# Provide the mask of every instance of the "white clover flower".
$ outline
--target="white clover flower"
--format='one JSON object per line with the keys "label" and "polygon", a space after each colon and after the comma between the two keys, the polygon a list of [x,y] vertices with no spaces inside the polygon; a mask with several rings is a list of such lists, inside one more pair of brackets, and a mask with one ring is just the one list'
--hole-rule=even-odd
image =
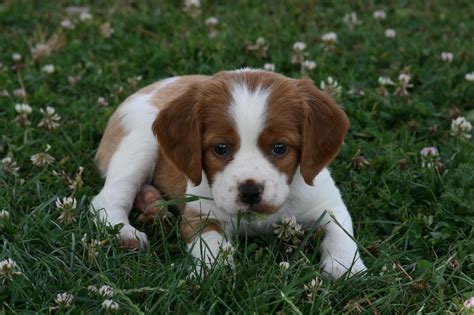
{"label": "white clover flower", "polygon": [[396,36],[396,31],[393,29],[386,29],[384,33],[387,38],[395,38]]}
{"label": "white clover flower", "polygon": [[429,157],[429,156],[433,157],[437,157],[439,155],[438,150],[436,147],[424,147],[420,152],[420,154],[424,157]]}
{"label": "white clover flower", "polygon": [[102,285],[98,290],[98,294],[102,296],[103,297],[108,297],[106,298],[112,297],[114,293],[114,289],[111,286],[107,285]]}
{"label": "white clover flower", "polygon": [[80,81],[81,77],[77,75],[78,76],[74,76],[70,75],[67,79],[69,84],[72,86],[76,85],[76,84]]}
{"label": "white clover flower", "polygon": [[361,23],[361,21],[359,20],[356,12],[352,12],[347,14],[343,17],[343,22],[348,26],[349,30],[353,31],[354,26],[362,24]]}
{"label": "white clover flower", "polygon": [[313,279],[309,282],[310,283],[304,285],[304,288],[309,291],[313,291],[318,290],[321,286],[323,282],[323,281],[317,277]]}
{"label": "white clover flower", "polygon": [[306,48],[307,47],[306,43],[302,42],[295,42],[293,45],[293,51],[298,52],[304,51]]}
{"label": "white clover flower", "polygon": [[235,247],[231,244],[227,242],[225,242],[222,246],[218,258],[220,263],[221,262],[223,265],[228,266],[235,267],[233,257],[235,253]]}
{"label": "white clover flower", "polygon": [[108,104],[107,100],[103,97],[98,97],[97,102],[99,106],[104,107],[108,105]]}
{"label": "white clover flower", "polygon": [[218,25],[219,21],[217,17],[212,16],[212,17],[207,18],[205,22],[205,25],[209,27],[210,26],[214,26]]}
{"label": "white clover flower", "polygon": [[301,64],[304,60],[304,59],[307,54],[305,51],[306,47],[306,43],[302,42],[295,42],[293,45],[293,51],[291,59],[291,62],[294,64]]}
{"label": "white clover flower", "polygon": [[394,85],[396,84],[388,77],[382,76],[378,78],[378,81],[381,86]]}
{"label": "white clover flower", "polygon": [[103,23],[100,27],[100,32],[102,36],[102,37],[106,38],[110,38],[114,32],[114,30],[111,26],[111,23],[109,22],[105,22],[107,23]]}
{"label": "white clover flower", "polygon": [[337,42],[337,34],[333,32],[329,32],[322,35],[324,36],[321,37],[322,43],[322,45],[325,51],[329,51],[334,49]]}
{"label": "white clover flower", "polygon": [[333,97],[338,98],[341,94],[342,88],[335,79],[334,80],[330,75],[324,82],[324,80],[320,82],[320,89],[326,92]]}
{"label": "white clover flower", "polygon": [[6,157],[2,159],[2,170],[6,173],[17,174],[17,173],[19,169],[16,162],[10,157]]}
{"label": "white clover flower", "polygon": [[201,11],[200,9],[201,5],[200,0],[185,0],[184,3],[184,11],[191,15],[194,18],[196,18],[200,16],[201,15]]}
{"label": "white clover flower", "polygon": [[98,288],[94,285],[89,285],[87,288],[87,290],[90,292],[88,293],[94,294],[98,294]]}
{"label": "white clover flower", "polygon": [[61,214],[58,218],[58,222],[65,224],[70,224],[76,221],[75,217],[74,216],[74,210],[75,210],[77,206],[77,202],[75,198],[71,197],[65,197],[61,199],[59,198],[58,198],[55,203],[57,208],[63,210]]}
{"label": "white clover flower", "polygon": [[301,70],[304,75],[305,75],[312,71],[316,68],[316,62],[315,62],[311,60],[306,60],[301,63]]}
{"label": "white clover flower", "polygon": [[381,10],[377,10],[373,12],[373,17],[377,20],[384,20],[386,19],[386,15],[385,11]]}
{"label": "white clover flower", "polygon": [[422,162],[422,167],[425,168],[425,167],[430,168],[434,166],[439,160],[439,153],[437,148],[435,147],[425,147],[420,151]]}
{"label": "white clover flower", "polygon": [[109,311],[115,311],[119,309],[119,304],[116,302],[110,299],[107,299],[102,302],[102,307]]}
{"label": "white clover flower", "polygon": [[87,6],[68,6],[67,8],[66,6],[65,12],[68,14],[74,15],[78,15],[84,12],[89,12],[90,10],[91,9]]}
{"label": "white clover flower", "polygon": [[32,111],[32,109],[30,105],[26,104],[16,104],[15,107],[16,112],[22,115],[27,115],[31,113]]}
{"label": "white clover flower", "polygon": [[452,120],[451,125],[451,135],[454,136],[458,136],[466,140],[471,138],[470,132],[472,129],[472,124],[464,117],[459,116],[455,119]]}
{"label": "white clover flower", "polygon": [[64,209],[74,210],[75,209],[77,205],[77,201],[75,198],[71,197],[65,197],[63,198],[58,198],[55,203],[57,208],[65,210]]}
{"label": "white clover flower", "polygon": [[28,119],[28,115],[32,112],[32,109],[30,105],[26,104],[15,104],[15,109],[18,114],[15,118],[16,123],[21,126],[25,127],[31,125],[31,123]]}
{"label": "white clover flower", "polygon": [[441,59],[442,61],[450,63],[453,59],[453,53],[449,52],[442,52],[441,55]]}
{"label": "white clover flower", "polygon": [[87,11],[83,11],[85,12],[80,13],[79,18],[79,20],[85,22],[83,21],[88,21],[92,19],[92,14]]}
{"label": "white clover flower", "polygon": [[272,63],[265,63],[263,67],[264,70],[269,71],[275,71],[275,65]]}
{"label": "white clover flower", "polygon": [[132,76],[134,77],[127,78],[127,83],[132,86],[137,86],[139,82],[143,79],[141,75],[136,75],[138,76]]}
{"label": "white clover flower", "polygon": [[8,211],[4,209],[0,211],[0,222],[5,222],[9,221],[10,217],[10,215],[9,211]]}
{"label": "white clover flower", "polygon": [[198,7],[199,9],[200,5],[201,7],[200,0],[185,0],[184,3],[185,7]]}
{"label": "white clover flower", "polygon": [[249,44],[246,46],[246,50],[250,52],[253,52],[256,56],[260,58],[264,58],[268,56],[267,55],[268,46],[264,37],[260,36],[256,40],[255,44]]}
{"label": "white clover flower", "polygon": [[12,280],[13,276],[22,274],[21,272],[17,270],[18,266],[16,262],[10,258],[8,258],[1,261],[0,262],[0,278],[2,278],[2,283],[6,280]]}
{"label": "white clover flower", "polygon": [[78,171],[77,171],[73,180],[69,179],[67,182],[68,188],[73,189],[71,190],[76,190],[82,187],[83,185],[82,174],[84,170],[85,169],[81,166],[79,166]]}
{"label": "white clover flower", "polygon": [[46,109],[40,109],[40,111],[43,115],[42,119],[38,125],[38,127],[41,127],[47,130],[51,130],[55,129],[60,126],[59,122],[61,118],[56,112],[55,114],[55,110],[53,107],[47,106]]}
{"label": "white clover flower", "polygon": [[401,73],[398,78],[397,88],[394,94],[398,96],[405,96],[409,94],[408,89],[413,87],[413,85],[411,82],[411,77],[410,75],[405,73]]}
{"label": "white clover flower", "polygon": [[[386,264],[384,264],[381,269],[381,273],[380,271],[379,275],[382,276],[388,271],[388,268]],[[398,269],[397,268],[395,264],[392,264],[390,268],[391,268],[391,271]]]}
{"label": "white clover flower", "polygon": [[276,236],[276,237],[280,239],[285,246],[287,252],[291,252],[300,244],[302,236],[304,235],[301,225],[297,223],[295,216],[288,217],[290,216],[284,215],[280,223],[273,223],[273,232]]}
{"label": "white clover flower", "polygon": [[65,292],[64,292],[56,295],[55,299],[54,299],[56,304],[60,307],[62,308],[66,308],[70,307],[73,303],[74,299],[74,297],[71,293]]}
{"label": "white clover flower", "polygon": [[47,153],[51,148],[51,147],[48,143],[46,146],[46,150],[43,152],[41,152],[31,156],[30,158],[34,166],[43,167],[48,165],[55,161],[55,158],[50,155]]}
{"label": "white clover flower", "polygon": [[305,60],[304,62],[303,60],[302,67],[308,70],[314,70],[316,67],[316,63],[313,61],[309,60]]}
{"label": "white clover flower", "polygon": [[41,56],[46,56],[50,54],[51,53],[51,49],[50,48],[47,44],[43,43],[38,43],[33,47],[31,48],[31,52],[33,56],[33,59],[37,59]]}
{"label": "white clover flower", "polygon": [[21,54],[17,53],[13,53],[12,56],[13,61],[17,63],[21,61],[22,59],[22,58]]}
{"label": "white clover flower", "polygon": [[334,32],[330,32],[323,34],[323,36],[321,38],[322,41],[325,42],[333,43],[337,42],[337,34]]}
{"label": "white clover flower", "polygon": [[51,64],[46,64],[48,65],[43,66],[41,70],[45,73],[50,74],[54,73],[55,69],[55,66]]}
{"label": "white clover flower", "polygon": [[474,81],[474,71],[469,73],[468,72],[465,76],[465,79],[468,81]]}
{"label": "white clover flower", "polygon": [[279,263],[279,269],[283,272],[288,270],[290,266],[289,262],[288,262],[283,261]]}
{"label": "white clover flower", "polygon": [[74,25],[71,20],[67,19],[64,19],[60,24],[62,28],[67,29],[74,29]]}
{"label": "white clover flower", "polygon": [[206,19],[205,24],[208,30],[208,34],[209,38],[214,38],[217,34],[216,26],[218,25],[219,21],[217,17],[210,17]]}
{"label": "white clover flower", "polygon": [[466,309],[469,309],[474,308],[474,296],[464,301],[463,304]]}
{"label": "white clover flower", "polygon": [[411,76],[410,75],[405,73],[401,73],[398,78],[399,81],[404,83],[406,84],[410,82],[411,78]]}
{"label": "white clover flower", "polygon": [[99,240],[95,239],[88,240],[88,236],[86,232],[81,239],[82,244],[84,249],[87,253],[89,260],[91,260],[98,256],[98,247],[103,244]]}
{"label": "white clover flower", "polygon": [[20,89],[15,89],[13,92],[14,95],[18,97],[25,97],[26,95],[26,91],[22,88],[18,88]]}

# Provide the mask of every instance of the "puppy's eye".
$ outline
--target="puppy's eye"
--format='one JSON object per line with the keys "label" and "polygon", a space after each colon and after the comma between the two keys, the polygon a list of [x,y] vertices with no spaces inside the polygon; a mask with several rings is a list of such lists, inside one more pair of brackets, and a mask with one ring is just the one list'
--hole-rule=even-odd
{"label": "puppy's eye", "polygon": [[218,143],[213,146],[213,150],[215,154],[221,157],[225,157],[230,153],[230,149],[228,145],[223,143]]}
{"label": "puppy's eye", "polygon": [[274,143],[276,144],[272,145],[272,154],[276,156],[281,156],[285,155],[288,151],[289,148],[287,144],[278,142],[280,143]]}

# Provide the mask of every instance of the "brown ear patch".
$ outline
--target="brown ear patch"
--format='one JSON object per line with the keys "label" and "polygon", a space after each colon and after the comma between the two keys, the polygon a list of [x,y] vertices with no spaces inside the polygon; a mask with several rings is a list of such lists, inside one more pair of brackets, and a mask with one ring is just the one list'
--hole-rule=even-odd
{"label": "brown ear patch", "polygon": [[160,111],[152,126],[153,133],[157,136],[160,148],[168,159],[181,171],[187,175],[192,182],[196,185],[200,184],[202,177],[201,154],[201,132],[197,112],[197,105],[196,94],[199,87],[197,84],[191,86],[182,94],[170,102],[169,106]]}
{"label": "brown ear patch", "polygon": [[312,185],[315,176],[326,166],[332,161],[339,151],[349,127],[349,122],[347,117],[343,110],[325,93],[316,88],[311,80],[303,79],[298,82],[299,88],[305,100],[306,105],[306,117],[303,123],[302,132],[302,136],[301,159],[300,163],[301,173],[306,183]]}

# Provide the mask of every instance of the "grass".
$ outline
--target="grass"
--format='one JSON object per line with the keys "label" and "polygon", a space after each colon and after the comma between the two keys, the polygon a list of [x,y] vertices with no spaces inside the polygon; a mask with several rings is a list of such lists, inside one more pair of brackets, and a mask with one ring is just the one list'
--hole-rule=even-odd
{"label": "grass", "polygon": [[[474,83],[465,79],[465,74],[474,71],[474,47],[472,43],[474,8],[473,1],[388,1],[377,6],[373,1],[329,2],[300,1],[291,5],[278,1],[265,5],[249,1],[221,2],[203,1],[200,17],[192,18],[179,1],[75,2],[90,6],[93,19],[82,22],[64,12],[70,1],[20,1],[6,0],[0,6],[0,89],[8,92],[10,96],[0,96],[0,158],[11,157],[20,168],[17,174],[0,169],[0,208],[8,211],[11,218],[0,221],[0,259],[13,258],[22,274],[0,281],[0,313],[47,312],[56,305],[54,299],[58,293],[67,292],[74,294],[74,302],[65,312],[105,313],[101,305],[104,298],[88,293],[87,286],[108,284],[114,288],[114,298],[123,313],[253,313],[312,314],[368,313],[381,314],[446,313],[470,313],[463,306],[463,301],[473,296],[474,252],[474,142],[450,135],[451,118],[460,114],[474,122]],[[308,59],[316,61],[318,67],[308,74],[317,84],[331,75],[343,87],[339,99],[351,120],[351,128],[341,152],[330,167],[354,219],[356,233],[368,271],[367,275],[332,281],[319,272],[318,237],[310,239],[303,250],[294,255],[287,254],[283,245],[272,235],[236,239],[235,269],[219,268],[201,282],[186,279],[191,262],[178,235],[176,223],[168,228],[159,224],[143,227],[152,242],[148,251],[131,252],[120,249],[114,241],[114,230],[96,226],[92,215],[87,210],[91,197],[99,191],[103,182],[93,164],[93,157],[108,119],[118,104],[139,87],[169,76],[194,73],[211,74],[221,70],[274,63],[277,71],[291,77],[301,78],[300,66],[291,64],[292,44],[303,40],[307,45]],[[378,91],[378,76],[390,76],[394,82],[402,71],[411,73],[413,86],[406,97],[393,95],[396,87],[388,86],[389,95],[383,97]],[[60,210],[55,205],[55,199],[73,195],[77,200],[74,224],[59,223]],[[437,146],[444,169],[422,168],[420,151],[425,146]],[[43,116],[38,109],[52,106],[61,117],[60,126],[50,131],[37,126]],[[33,60],[30,48],[55,34],[60,39],[51,54]],[[24,128],[15,122],[17,103],[29,103],[34,110],[28,117],[32,124]],[[31,155],[45,151],[47,143],[55,160],[50,166],[36,167],[30,160]],[[262,35],[269,46],[266,58],[245,50],[246,44],[254,43]],[[338,42],[332,51],[323,51],[320,36],[329,31],[337,32]],[[83,186],[71,190],[58,172],[73,178],[81,165]],[[351,31],[342,21],[343,15],[355,11],[362,22]],[[209,16],[218,16],[217,35],[210,40],[204,21]],[[310,296],[304,286],[316,277],[323,280],[321,287]],[[114,29],[112,36],[104,39],[99,27],[107,22]],[[442,51],[452,51],[455,57],[450,64],[439,59]],[[384,9],[388,16],[379,22],[371,14],[377,9]],[[74,21],[75,29],[62,29],[60,23],[66,17]],[[358,152],[371,164],[360,167],[356,165]],[[388,27],[396,30],[396,38],[386,38],[383,33]],[[45,64],[54,64],[55,70],[51,75],[41,71]],[[278,266],[279,261],[289,261],[290,269],[282,272]],[[68,83],[68,76],[81,76],[76,86]],[[14,96],[14,90],[25,87],[26,96]],[[12,53],[20,53],[23,59],[15,65]],[[98,97],[104,97],[109,106],[98,106]],[[86,232],[89,242],[80,241]],[[100,240],[95,246],[90,239]]]}

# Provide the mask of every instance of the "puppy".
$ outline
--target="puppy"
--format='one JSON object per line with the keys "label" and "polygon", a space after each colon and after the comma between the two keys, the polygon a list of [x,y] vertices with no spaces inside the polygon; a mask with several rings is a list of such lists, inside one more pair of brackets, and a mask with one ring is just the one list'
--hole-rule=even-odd
{"label": "puppy", "polygon": [[[272,72],[244,69],[221,72],[213,76],[193,75],[169,78],[146,87],[126,99],[111,117],[97,152],[96,161],[99,169],[105,177],[105,186],[91,202],[101,219],[111,225],[124,224],[119,233],[119,241],[124,247],[141,248],[147,246],[147,236],[129,224],[128,215],[134,203],[146,215],[151,214],[146,205],[161,195],[171,198],[187,195],[198,195],[206,198],[186,204],[181,210],[183,215],[180,231],[192,254],[201,265],[213,266],[222,248],[229,242],[227,237],[238,232],[252,235],[272,232],[273,224],[280,222],[284,216],[294,216],[307,230],[327,210],[321,223],[325,229],[325,236],[321,244],[323,269],[337,279],[349,270],[351,275],[366,269],[359,255],[357,247],[352,238],[352,222],[339,191],[326,167],[338,153],[349,125],[346,115],[329,96],[317,89],[310,79],[295,80]],[[248,214],[251,220],[239,219],[242,214]]]}

